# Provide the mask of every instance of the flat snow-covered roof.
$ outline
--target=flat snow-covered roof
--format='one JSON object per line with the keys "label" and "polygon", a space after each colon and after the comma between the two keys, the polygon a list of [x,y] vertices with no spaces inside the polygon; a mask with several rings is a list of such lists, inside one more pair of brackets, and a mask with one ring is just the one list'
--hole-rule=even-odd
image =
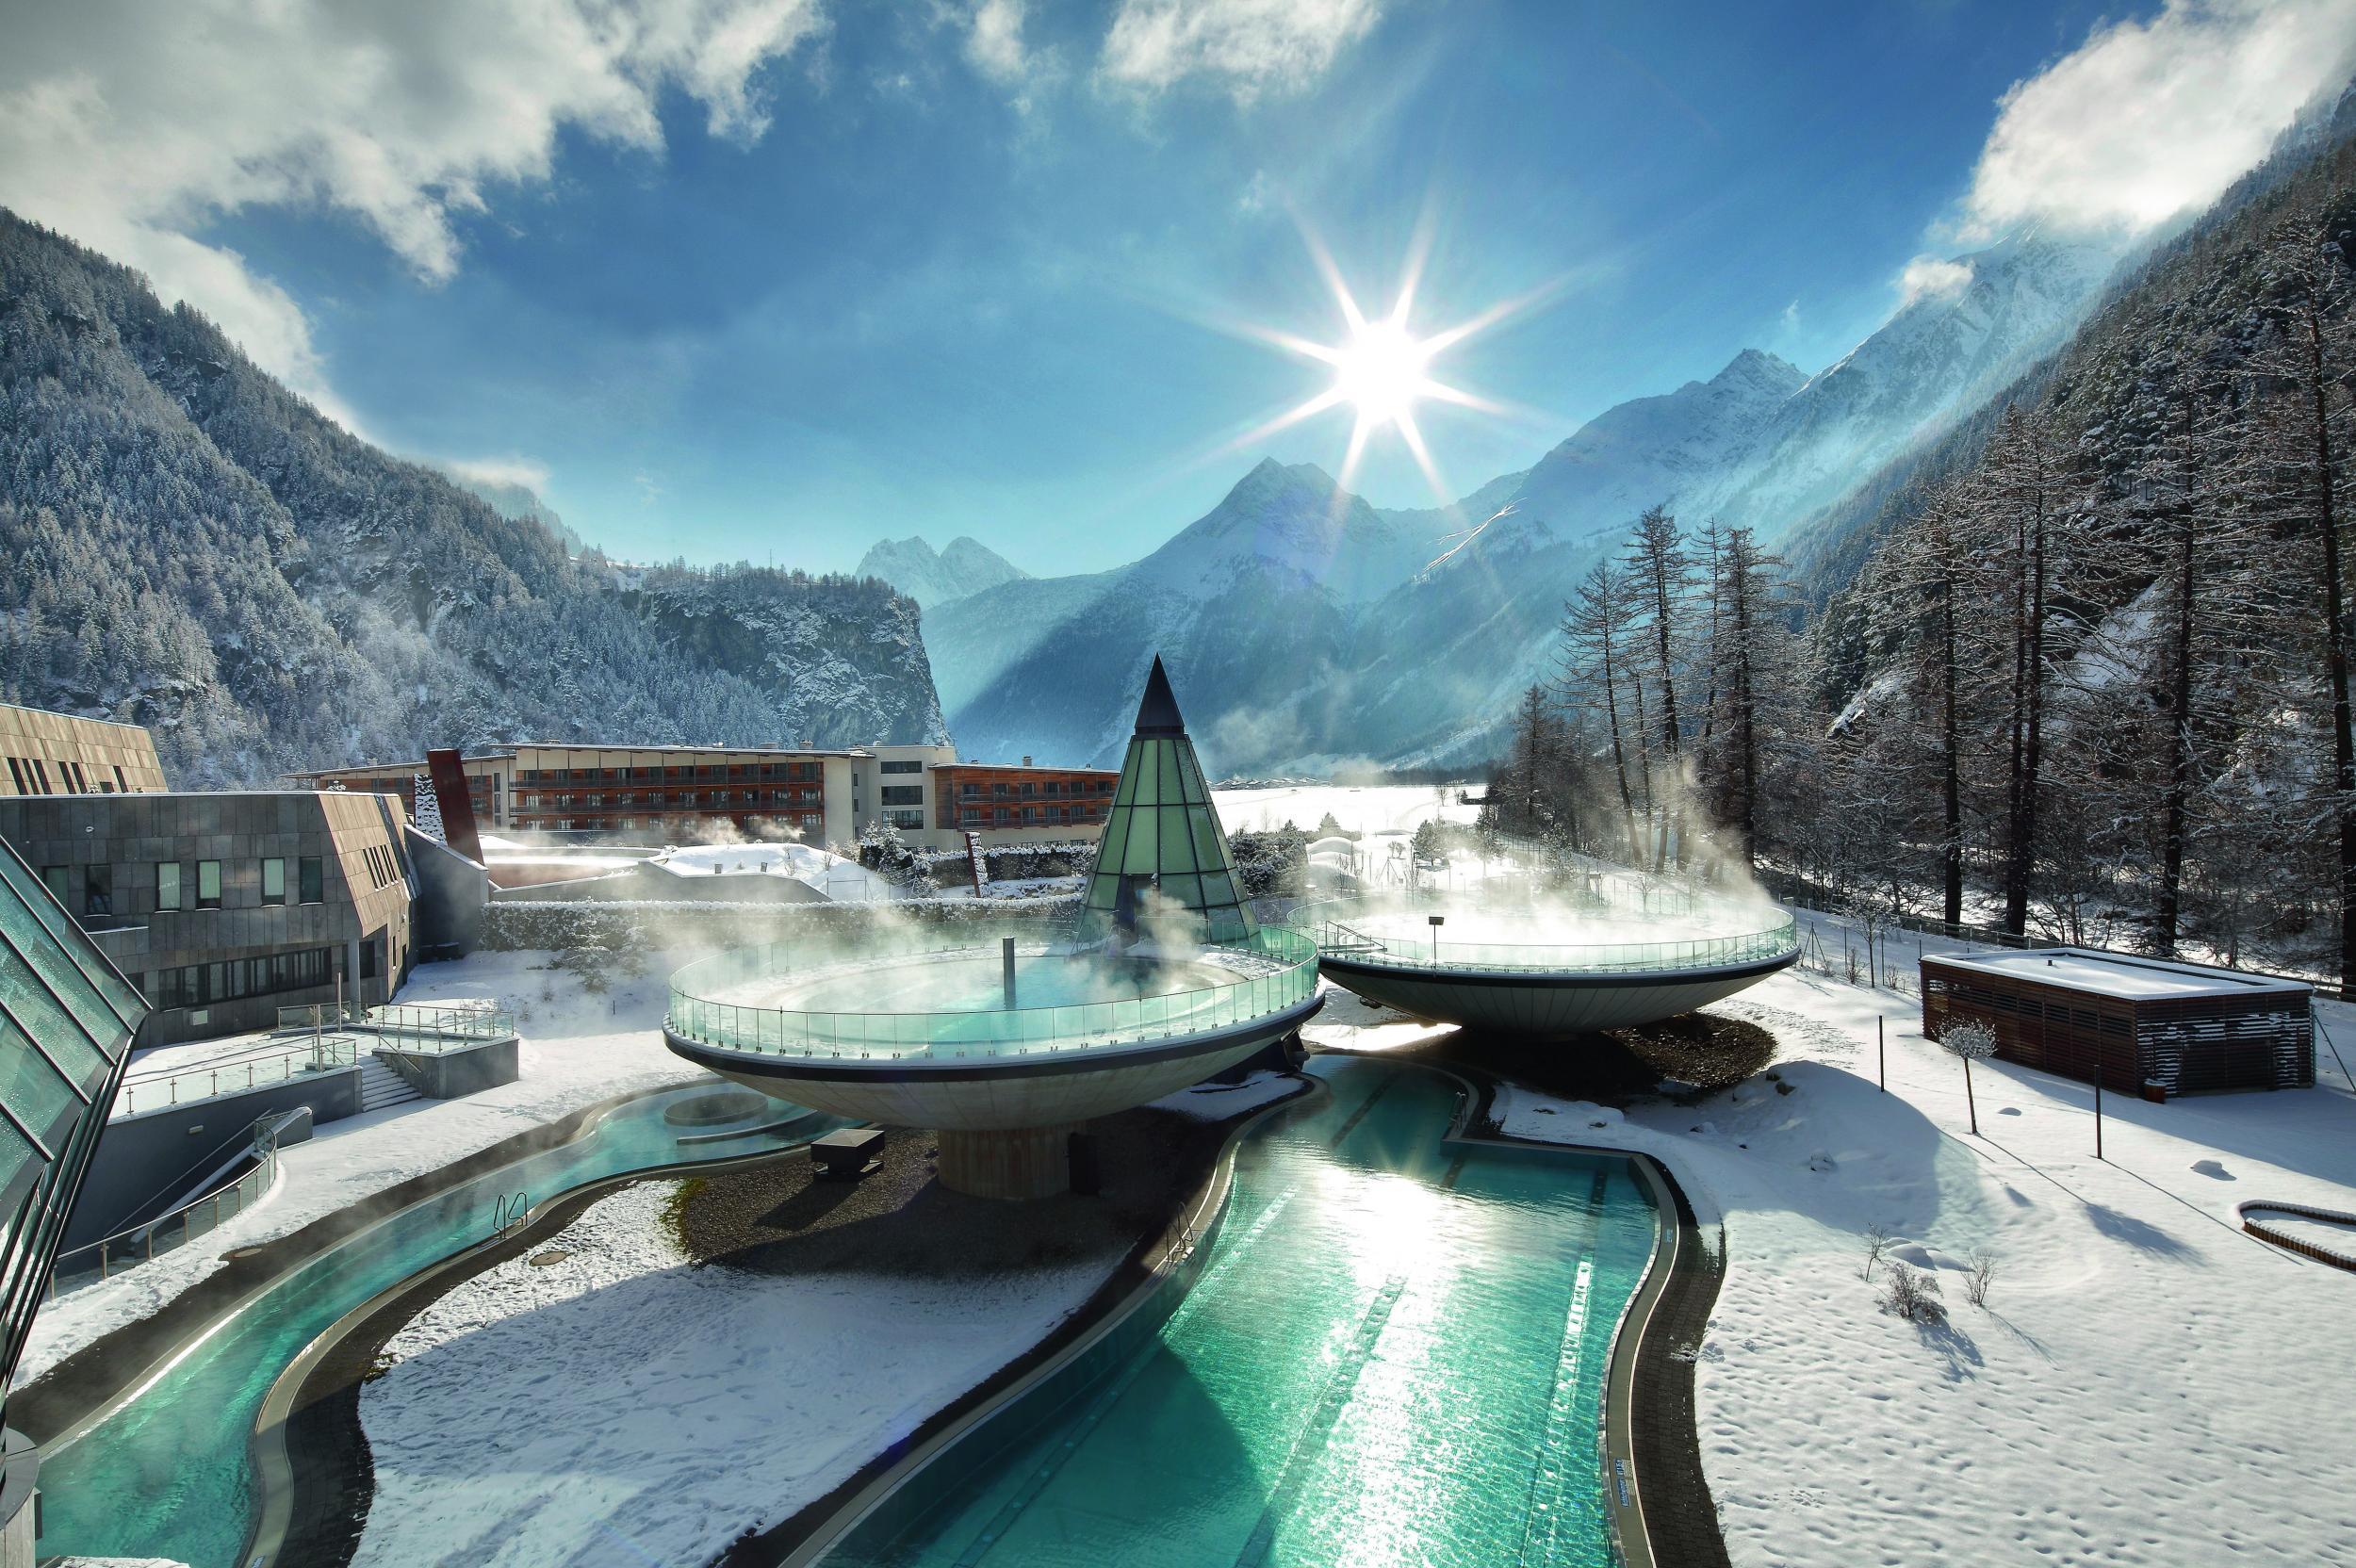
{"label": "flat snow-covered roof", "polygon": [[2130,1001],[2151,1001],[2269,993],[2309,993],[2313,988],[2302,982],[2100,950],[2065,947],[2040,950],[1923,954],[1922,965],[1960,969]]}

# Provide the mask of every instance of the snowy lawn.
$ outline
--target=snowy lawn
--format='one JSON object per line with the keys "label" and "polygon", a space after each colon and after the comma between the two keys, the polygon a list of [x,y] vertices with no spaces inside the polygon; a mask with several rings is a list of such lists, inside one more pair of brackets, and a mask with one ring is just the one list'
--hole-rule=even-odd
{"label": "snowy lawn", "polygon": [[[2163,1106],[2107,1095],[2103,1162],[2095,1161],[2088,1087],[1996,1062],[1973,1067],[1982,1137],[1969,1135],[1961,1068],[1922,1035],[1911,999],[1788,972],[1717,1009],[1765,1023],[1782,1037],[1778,1085],[1759,1078],[1688,1110],[1655,1104],[1621,1114],[1515,1091],[1502,1104],[1506,1128],[1523,1135],[1650,1149],[1673,1165],[1708,1231],[1724,1217],[1730,1266],[1697,1365],[1699,1442],[1735,1563],[1838,1568],[1862,1563],[2322,1564],[2356,1553],[2356,1496],[2345,1485],[2345,1457],[2356,1448],[2356,1408],[2331,1329],[2356,1308],[2356,1279],[2242,1234],[2234,1207],[2254,1197],[2356,1210],[2356,1100],[2335,1088],[2184,1099]],[[1878,1310],[1886,1266],[1865,1282],[1863,1231],[1878,1223],[1936,1271],[1949,1314],[1944,1325],[1918,1326]],[[1986,1309],[1969,1305],[1958,1262],[1978,1249],[1998,1260]],[[1889,1094],[1875,1089],[1875,1013],[1889,1016]]]}
{"label": "snowy lawn", "polygon": [[[639,977],[618,980],[604,997],[581,992],[539,952],[483,952],[456,962],[419,965],[396,999],[404,1004],[466,997],[497,997],[515,1010],[520,1040],[521,1077],[512,1084],[451,1101],[422,1100],[324,1125],[311,1140],[284,1151],[281,1176],[268,1198],[205,1239],[43,1306],[15,1380],[21,1385],[113,1329],[152,1315],[219,1266],[223,1251],[273,1239],[368,1196],[611,1096],[709,1076],[668,1051],[660,1033],[672,961],[652,954]],[[222,1042],[171,1050],[191,1055],[216,1053]]]}
{"label": "snowy lawn", "polygon": [[401,1331],[385,1348],[391,1370],[363,1388],[361,1413],[373,1457],[376,1494],[355,1561],[385,1565],[440,1561],[508,1565],[705,1561],[744,1528],[768,1527],[833,1488],[941,1406],[1036,1343],[1086,1300],[1119,1261],[1116,1253],[1072,1266],[938,1282],[853,1274],[782,1278],[718,1266],[689,1267],[662,1217],[676,1183],[655,1182],[600,1200],[547,1247],[568,1255],[546,1267],[516,1257],[462,1285]]}

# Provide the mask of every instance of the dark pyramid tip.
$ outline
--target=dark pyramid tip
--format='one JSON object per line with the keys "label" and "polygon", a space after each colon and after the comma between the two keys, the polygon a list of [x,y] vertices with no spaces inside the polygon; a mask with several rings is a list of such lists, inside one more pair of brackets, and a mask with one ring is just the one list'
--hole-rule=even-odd
{"label": "dark pyramid tip", "polygon": [[1135,733],[1139,736],[1179,736],[1185,734],[1185,727],[1161,659],[1156,655],[1153,660],[1137,718]]}

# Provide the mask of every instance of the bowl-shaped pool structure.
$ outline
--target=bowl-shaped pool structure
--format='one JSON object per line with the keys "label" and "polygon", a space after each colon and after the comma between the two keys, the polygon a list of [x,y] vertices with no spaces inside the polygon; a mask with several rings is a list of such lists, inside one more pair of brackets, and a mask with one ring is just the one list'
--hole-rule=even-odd
{"label": "bowl-shaped pool structure", "polygon": [[1792,918],[1768,904],[1688,895],[1646,906],[1594,901],[1588,906],[1517,910],[1461,902],[1320,904],[1303,907],[1296,922],[1317,940],[1324,974],[1357,993],[1416,1016],[1509,1035],[1553,1037],[1658,1021],[1728,996],[1795,961],[1798,953]]}
{"label": "bowl-shaped pool structure", "polygon": [[1015,946],[1010,983],[1003,946],[964,943],[816,964],[796,949],[770,947],[730,953],[686,966],[673,976],[665,1033],[673,1051],[718,1073],[787,1101],[855,1119],[946,1131],[993,1131],[1072,1124],[1146,1102],[1231,1066],[1293,1031],[1317,1009],[1317,947],[1300,932],[1268,928],[1235,941],[1166,951],[1145,942],[1117,956],[1105,948],[1027,941]]}

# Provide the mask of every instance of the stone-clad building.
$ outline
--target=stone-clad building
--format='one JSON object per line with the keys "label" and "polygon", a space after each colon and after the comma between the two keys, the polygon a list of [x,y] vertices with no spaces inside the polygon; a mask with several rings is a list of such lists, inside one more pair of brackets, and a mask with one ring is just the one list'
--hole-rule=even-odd
{"label": "stone-clad building", "polygon": [[134,793],[163,791],[167,785],[151,734],[141,727],[0,704],[0,796]]}
{"label": "stone-clad building", "polygon": [[152,1009],[139,1035],[140,1046],[269,1028],[281,1006],[335,1000],[338,994],[365,1004],[387,1001],[412,961],[412,906],[417,885],[398,801],[386,795],[296,791],[0,797],[0,831],[114,964],[141,988]]}

